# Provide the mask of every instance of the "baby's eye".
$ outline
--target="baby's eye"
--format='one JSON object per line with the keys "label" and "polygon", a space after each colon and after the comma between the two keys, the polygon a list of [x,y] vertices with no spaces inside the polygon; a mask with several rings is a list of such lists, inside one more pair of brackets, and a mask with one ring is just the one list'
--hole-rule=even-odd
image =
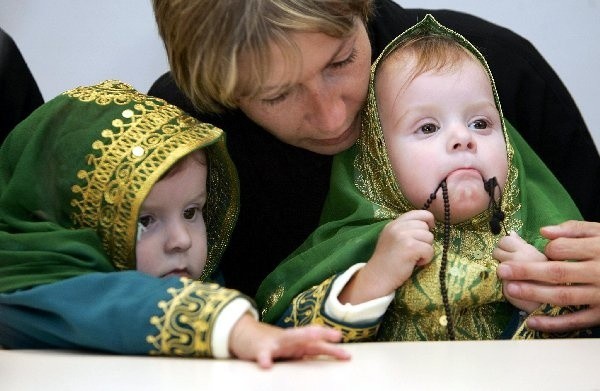
{"label": "baby's eye", "polygon": [[192,207],[185,209],[183,213],[183,217],[187,220],[193,220],[196,216],[199,211],[199,208],[197,207]]}
{"label": "baby's eye", "polygon": [[487,129],[489,125],[487,121],[483,119],[479,119],[474,121],[473,121],[470,126],[472,129],[479,130]]}
{"label": "baby's eye", "polygon": [[432,123],[428,123],[424,125],[422,125],[418,130],[424,134],[430,134],[435,133],[438,129],[439,131],[439,127]]}
{"label": "baby's eye", "polygon": [[146,216],[141,216],[138,221],[139,221],[139,224],[146,228],[148,227],[155,221],[153,217],[149,215],[144,215]]}

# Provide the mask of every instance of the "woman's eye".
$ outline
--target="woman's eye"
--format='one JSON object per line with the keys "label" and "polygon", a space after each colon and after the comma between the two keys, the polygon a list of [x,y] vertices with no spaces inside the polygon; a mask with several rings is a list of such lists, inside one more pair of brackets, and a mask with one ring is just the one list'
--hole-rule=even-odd
{"label": "woman's eye", "polygon": [[149,216],[141,216],[139,219],[139,224],[146,228],[148,227],[154,222],[154,218],[153,217],[148,215]]}
{"label": "woman's eye", "polygon": [[184,210],[183,215],[183,217],[187,220],[191,220],[195,218],[198,212],[198,208],[196,207],[191,207],[193,208],[188,208]]}
{"label": "woman's eye", "polygon": [[439,129],[435,124],[429,123],[424,125],[423,125],[418,129],[424,134],[430,134],[434,133]]}
{"label": "woman's eye", "polygon": [[489,125],[487,121],[482,119],[478,120],[476,120],[471,123],[471,128],[474,129],[479,130],[486,129]]}
{"label": "woman's eye", "polygon": [[268,98],[262,99],[262,102],[268,105],[275,105],[285,100],[289,94],[288,92],[284,92],[272,98]]}
{"label": "woman's eye", "polygon": [[355,47],[347,58],[341,61],[330,63],[330,67],[335,69],[340,68],[342,68],[354,62],[357,57],[357,52]]}

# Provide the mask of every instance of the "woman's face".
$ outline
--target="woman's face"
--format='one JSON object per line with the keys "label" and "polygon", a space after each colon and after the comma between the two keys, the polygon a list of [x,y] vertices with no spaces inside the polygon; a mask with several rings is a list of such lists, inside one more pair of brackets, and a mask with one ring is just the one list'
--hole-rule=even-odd
{"label": "woman's face", "polygon": [[[322,33],[292,33],[291,37],[300,50],[302,63],[298,65],[298,72],[293,72],[286,65],[286,61],[278,46],[272,45],[272,71],[257,96],[239,98],[239,107],[247,116],[283,142],[318,153],[330,155],[340,152],[350,147],[357,139],[360,129],[359,112],[366,98],[370,68],[371,50],[369,39],[364,24],[357,20],[354,32],[346,38],[335,38]],[[244,75],[242,71],[241,82],[244,83]]]}

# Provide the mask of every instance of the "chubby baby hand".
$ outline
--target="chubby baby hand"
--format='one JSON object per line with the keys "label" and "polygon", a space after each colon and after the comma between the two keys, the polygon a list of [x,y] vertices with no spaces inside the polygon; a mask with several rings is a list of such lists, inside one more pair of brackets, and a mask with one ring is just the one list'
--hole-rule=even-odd
{"label": "chubby baby hand", "polygon": [[[511,231],[508,235],[501,238],[496,249],[493,252],[493,257],[501,262],[540,262],[547,261],[546,256],[524,240],[515,232]],[[511,304],[520,309],[530,313],[539,307],[541,303],[517,299],[511,296],[507,288],[511,281],[503,280],[503,294]]]}
{"label": "chubby baby hand", "polygon": [[349,353],[336,343],[341,341],[342,335],[340,331],[320,326],[309,326],[285,329],[258,321],[247,313],[237,322],[232,331],[229,340],[230,352],[236,357],[244,360],[255,361],[263,368],[270,368],[275,360],[284,359],[299,359],[324,355],[341,360],[348,360],[350,357]]}

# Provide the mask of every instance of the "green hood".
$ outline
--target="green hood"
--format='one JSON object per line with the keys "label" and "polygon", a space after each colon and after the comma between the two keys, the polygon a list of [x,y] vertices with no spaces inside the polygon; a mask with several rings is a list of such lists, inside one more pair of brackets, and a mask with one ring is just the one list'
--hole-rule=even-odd
{"label": "green hood", "polygon": [[86,273],[135,269],[135,244],[139,208],[155,182],[180,158],[197,149],[205,148],[209,164],[207,213],[206,217],[209,247],[209,253],[204,278],[213,272],[228,241],[237,217],[239,198],[239,187],[236,171],[227,153],[223,131],[208,124],[201,123],[165,101],[140,93],[128,85],[117,81],[106,81],[97,85],[77,88],[65,92],[42,106],[13,130],[0,149],[0,293],[31,287]]}

